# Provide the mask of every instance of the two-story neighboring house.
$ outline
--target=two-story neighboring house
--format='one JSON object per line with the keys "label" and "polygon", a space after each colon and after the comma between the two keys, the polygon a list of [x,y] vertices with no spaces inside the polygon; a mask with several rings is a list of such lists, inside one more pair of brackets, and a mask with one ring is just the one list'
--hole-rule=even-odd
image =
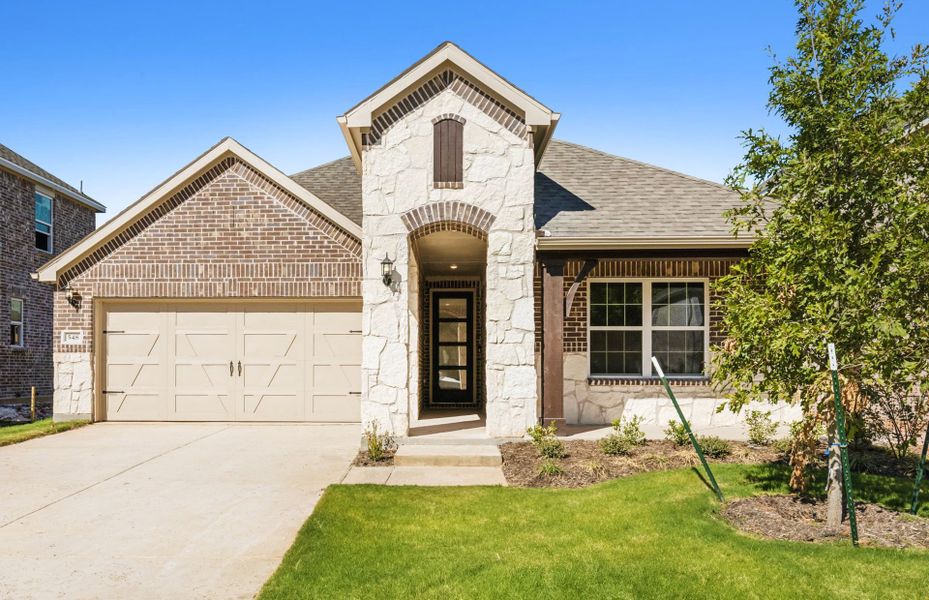
{"label": "two-story neighboring house", "polygon": [[53,289],[31,278],[36,269],[94,230],[96,213],[105,211],[104,206],[0,143],[0,267],[0,320],[4,325],[4,337],[0,341],[0,401],[29,398],[31,386],[35,386],[39,397],[51,397],[53,389]]}

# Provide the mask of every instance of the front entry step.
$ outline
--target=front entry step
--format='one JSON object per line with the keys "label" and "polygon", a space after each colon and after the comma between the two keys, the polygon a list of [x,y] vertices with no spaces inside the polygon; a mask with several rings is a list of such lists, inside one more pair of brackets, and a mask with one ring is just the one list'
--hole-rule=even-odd
{"label": "front entry step", "polygon": [[413,445],[401,444],[394,457],[394,464],[398,466],[430,466],[453,467],[493,467],[502,465],[502,458],[497,445],[473,444],[463,445]]}

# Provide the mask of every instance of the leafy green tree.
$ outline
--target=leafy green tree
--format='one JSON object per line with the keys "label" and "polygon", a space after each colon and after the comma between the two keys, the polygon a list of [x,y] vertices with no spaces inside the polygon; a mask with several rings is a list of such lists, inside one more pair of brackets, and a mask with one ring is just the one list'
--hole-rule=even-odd
{"label": "leafy green tree", "polygon": [[[735,411],[754,399],[800,404],[805,417],[793,446],[794,489],[804,489],[806,464],[814,452],[816,433],[834,422],[831,405],[826,343],[835,343],[840,361],[846,407],[853,415],[861,411],[868,397],[863,391],[925,383],[929,356],[929,131],[929,75],[926,48],[917,46],[904,56],[891,56],[884,50],[899,3],[888,4],[872,24],[863,19],[864,0],[797,0],[796,50],[787,60],[776,60],[770,72],[769,110],[786,122],[788,134],[782,139],[763,130],[743,131],[745,157],[729,177],[728,184],[740,193],[743,203],[728,216],[737,234],[754,236],[748,257],[718,283],[728,340],[715,352],[713,377]],[[835,470],[838,460],[831,462],[830,505],[841,511],[841,493]]]}

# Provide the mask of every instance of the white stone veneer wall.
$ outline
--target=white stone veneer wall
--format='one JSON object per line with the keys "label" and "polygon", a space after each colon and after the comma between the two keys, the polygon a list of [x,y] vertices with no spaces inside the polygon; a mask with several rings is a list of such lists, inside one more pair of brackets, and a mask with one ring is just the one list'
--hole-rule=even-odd
{"label": "white stone veneer wall", "polygon": [[[399,215],[414,208],[441,200],[475,204],[497,217],[489,232],[486,280],[486,400],[488,436],[521,436],[536,419],[536,368],[533,354],[534,330],[532,274],[534,258],[533,194],[534,172],[533,150],[529,141],[519,137],[450,90],[445,90],[394,124],[376,145],[363,151],[363,307],[362,420],[365,425],[375,421],[395,435],[407,434],[411,409],[418,400],[413,393],[419,365],[412,361],[418,333],[411,323],[410,282],[405,279],[411,274],[408,232]],[[433,189],[433,118],[448,113],[464,117],[464,184],[462,189]],[[380,263],[386,252],[395,262],[394,271],[405,276],[390,290],[381,282]]]}
{"label": "white stone veneer wall", "polygon": [[[679,420],[675,408],[660,385],[631,385],[591,386],[588,382],[588,358],[586,353],[566,353],[564,363],[564,392],[565,416],[567,424],[606,425],[617,418],[639,416],[644,419],[643,428],[650,437],[660,437],[669,420]],[[735,414],[727,410],[716,412],[723,401],[709,386],[681,386],[675,393],[684,414],[695,431],[703,433],[712,433],[732,439],[745,438],[744,414]],[[794,406],[752,403],[745,409],[771,411],[772,420],[781,424],[780,435],[786,434],[787,424],[802,417],[800,409]]]}
{"label": "white stone veneer wall", "polygon": [[53,410],[54,420],[61,421],[80,419],[90,419],[92,414],[93,398],[93,354],[88,352],[77,352],[73,353],[55,352],[53,356],[54,366],[54,383]]}

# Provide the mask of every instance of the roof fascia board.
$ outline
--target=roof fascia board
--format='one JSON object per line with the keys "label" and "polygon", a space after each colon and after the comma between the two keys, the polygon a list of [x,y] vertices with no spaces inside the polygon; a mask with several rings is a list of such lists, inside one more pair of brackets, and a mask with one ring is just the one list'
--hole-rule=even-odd
{"label": "roof fascia board", "polygon": [[229,156],[236,156],[266,176],[274,182],[353,235],[360,238],[362,229],[350,220],[278,170],[231,138],[226,138],[150,192],[88,236],[37,270],[38,281],[49,283],[57,282],[59,274],[108,241],[144,215],[161,201],[180,189],[198,174],[210,168]]}
{"label": "roof fascia board", "polygon": [[723,248],[749,248],[753,240],[746,238],[737,238],[729,236],[694,237],[659,237],[646,239],[606,237],[600,238],[588,237],[541,237],[537,239],[538,250],[581,250],[668,249],[700,249]]}
{"label": "roof fascia board", "polygon": [[345,114],[347,128],[371,127],[373,112],[390,101],[445,62],[450,62],[510,103],[524,111],[527,125],[549,125],[552,118],[552,112],[459,48],[448,43],[433,54],[414,66],[405,74]]}
{"label": "roof fascia board", "polygon": [[4,168],[42,185],[98,212],[106,212],[105,206],[88,197],[70,190],[30,170],[5,159],[0,156],[0,167]]}

